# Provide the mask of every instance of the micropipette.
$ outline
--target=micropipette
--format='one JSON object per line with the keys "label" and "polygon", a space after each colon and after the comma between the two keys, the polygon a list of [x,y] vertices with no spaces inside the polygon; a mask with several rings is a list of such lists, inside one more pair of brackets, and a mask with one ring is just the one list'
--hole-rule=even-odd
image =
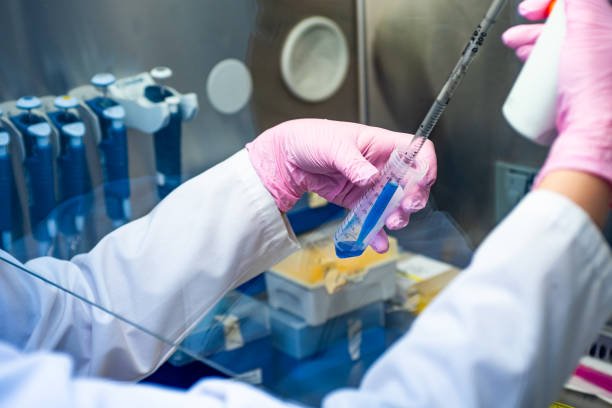
{"label": "micropipette", "polygon": [[117,102],[108,96],[108,87],[115,83],[115,76],[109,73],[97,73],[91,80],[92,85],[99,89],[102,95],[86,101],[88,105],[98,118],[102,135],[99,145],[103,165],[104,179],[104,192],[107,215],[111,220],[113,227],[118,227],[131,218],[130,189],[128,154],[127,129],[124,122],[125,116],[125,109]]}
{"label": "micropipette", "polygon": [[38,244],[38,256],[48,255],[57,233],[57,223],[53,211],[56,205],[55,188],[55,171],[54,166],[55,154],[51,140],[53,134],[51,126],[45,117],[34,111],[42,107],[40,99],[34,96],[25,96],[17,100],[16,107],[24,112],[10,117],[11,122],[21,134],[24,142],[24,151],[23,165],[25,171],[29,203],[30,220],[33,234]]}
{"label": "micropipette", "polygon": [[[10,149],[11,138],[7,130],[2,125],[0,121],[0,197],[3,197],[0,201],[0,249],[10,252],[12,248],[12,237],[13,219],[12,202],[13,178]],[[0,108],[0,118],[2,115],[2,111]]]}
{"label": "micropipette", "polygon": [[79,101],[71,96],[63,95],[55,98],[54,103],[56,110],[50,111],[47,115],[57,130],[59,137],[59,155],[57,159],[57,167],[59,175],[60,191],[60,200],[63,204],[62,210],[57,212],[59,229],[66,241],[65,245],[58,243],[63,259],[69,259],[79,252],[79,245],[82,241],[81,234],[85,226],[86,200],[85,196],[90,189],[89,176],[85,147],[86,127],[76,109],[79,105]]}
{"label": "micropipette", "polygon": [[170,112],[168,124],[154,133],[154,146],[157,174],[158,194],[161,199],[165,198],[169,193],[181,184],[181,137],[182,115],[180,107],[181,100],[179,96],[165,85],[164,81],[172,76],[172,70],[167,67],[156,67],[151,70],[150,75],[158,84],[145,87],[145,96],[150,102],[155,103],[166,102]]}
{"label": "micropipette", "polygon": [[448,79],[410,142],[396,147],[382,171],[378,182],[365,193],[354,206],[337,230],[334,238],[336,253],[339,258],[353,257],[361,255],[373,238],[382,228],[386,219],[400,204],[404,191],[409,189],[421,178],[417,175],[422,173],[421,165],[415,158],[425,143],[464,77],[470,65],[507,0],[494,0],[482,21],[474,31],[459,60],[453,69]]}

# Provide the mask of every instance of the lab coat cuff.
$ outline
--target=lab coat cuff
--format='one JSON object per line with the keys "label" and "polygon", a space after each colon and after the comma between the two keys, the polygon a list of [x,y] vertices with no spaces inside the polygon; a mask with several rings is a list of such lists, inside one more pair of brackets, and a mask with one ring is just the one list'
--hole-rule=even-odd
{"label": "lab coat cuff", "polygon": [[[545,234],[541,231],[549,231],[567,237],[565,244],[568,250],[573,254],[573,261],[579,264],[592,265],[595,272],[599,277],[608,273],[608,266],[612,261],[612,254],[605,238],[600,230],[590,217],[581,207],[565,196],[551,191],[541,190],[535,190],[527,195],[502,224],[500,228],[505,228],[509,225],[514,225],[525,230],[524,239],[534,239],[535,234]],[[531,224],[534,220],[538,220],[538,228],[533,229]],[[492,234],[491,239],[496,234]]]}
{"label": "lab coat cuff", "polygon": [[526,213],[535,218],[524,218],[526,219],[539,219],[554,225],[554,227],[568,233],[575,234],[578,238],[578,244],[587,248],[601,248],[606,249],[609,253],[609,248],[603,235],[587,213],[578,205],[564,195],[550,191],[544,190],[535,190],[527,195],[524,200],[520,203],[517,209],[511,216],[518,218],[527,216],[521,214]]}
{"label": "lab coat cuff", "polygon": [[253,272],[241,278],[240,284],[266,270],[300,248],[299,243],[286,216],[279,210],[273,198],[264,186],[252,165],[246,149],[242,149],[228,160],[230,167],[235,167],[240,176],[240,182],[245,193],[245,198],[253,207],[258,215],[257,221],[262,231],[263,237],[261,251],[261,255],[251,260],[256,263],[249,268]]}

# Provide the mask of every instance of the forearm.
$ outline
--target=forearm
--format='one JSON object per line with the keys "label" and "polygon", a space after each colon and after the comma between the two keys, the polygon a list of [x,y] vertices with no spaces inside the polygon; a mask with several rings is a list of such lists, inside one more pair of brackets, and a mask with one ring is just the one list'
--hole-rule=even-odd
{"label": "forearm", "polygon": [[572,170],[557,170],[546,175],[536,189],[554,192],[562,195],[569,199],[584,210],[599,227],[600,229],[604,227],[610,211],[611,193],[611,188],[607,181],[599,177],[583,172]]}

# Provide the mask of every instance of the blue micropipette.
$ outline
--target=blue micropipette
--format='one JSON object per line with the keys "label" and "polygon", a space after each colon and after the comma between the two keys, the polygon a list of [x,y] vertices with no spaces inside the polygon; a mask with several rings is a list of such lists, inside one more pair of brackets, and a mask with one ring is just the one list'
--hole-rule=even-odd
{"label": "blue micropipette", "polygon": [[52,213],[56,204],[55,192],[54,153],[51,143],[52,130],[50,125],[43,116],[36,114],[31,111],[41,107],[41,102],[36,96],[26,96],[18,99],[16,107],[27,112],[9,118],[23,136],[25,151],[24,165],[26,172],[30,205],[30,219],[34,236],[38,242],[38,255],[47,255],[57,231],[56,219]]}
{"label": "blue micropipette", "polygon": [[154,133],[154,146],[157,174],[158,194],[161,200],[181,184],[181,137],[182,116],[180,108],[180,98],[176,95],[164,85],[164,81],[171,77],[172,71],[166,67],[157,67],[151,70],[151,76],[156,80],[157,84],[145,87],[144,95],[150,102],[155,103],[166,102],[170,110],[170,115],[168,124]]}
{"label": "blue micropipette", "polygon": [[86,127],[75,110],[79,104],[78,100],[69,96],[58,96],[54,101],[54,106],[58,109],[47,114],[58,131],[60,139],[60,152],[57,160],[61,195],[59,200],[63,203],[70,201],[71,203],[66,210],[58,215],[59,230],[65,235],[68,241],[66,258],[70,258],[76,253],[79,240],[79,234],[84,230],[85,216],[85,195],[90,188],[84,139],[86,132]]}
{"label": "blue micropipette", "polygon": [[431,133],[465,75],[478,50],[482,46],[490,28],[508,0],[494,0],[483,19],[476,29],[449,77],[411,141],[406,146],[398,146],[392,153],[389,160],[381,172],[380,180],[363,195],[346,217],[336,232],[334,237],[336,253],[339,258],[353,257],[361,255],[376,234],[383,228],[386,218],[398,207],[403,196],[403,191],[409,189],[413,183],[418,181],[419,165],[415,158]]}
{"label": "blue micropipette", "polygon": [[108,96],[107,88],[115,82],[115,77],[109,73],[95,74],[91,81],[93,85],[101,89],[102,95],[85,102],[92,109],[99,119],[102,136],[99,146],[101,152],[104,174],[104,191],[107,214],[116,228],[128,221],[131,217],[129,168],[128,161],[127,130],[124,123],[125,111],[121,105]]}
{"label": "blue micropipette", "polygon": [[[12,202],[13,177],[12,170],[10,150],[10,134],[4,129],[0,122],[0,197],[3,197],[0,201],[0,248],[10,252],[12,248],[12,229],[13,225]],[[0,109],[0,117],[3,112]]]}

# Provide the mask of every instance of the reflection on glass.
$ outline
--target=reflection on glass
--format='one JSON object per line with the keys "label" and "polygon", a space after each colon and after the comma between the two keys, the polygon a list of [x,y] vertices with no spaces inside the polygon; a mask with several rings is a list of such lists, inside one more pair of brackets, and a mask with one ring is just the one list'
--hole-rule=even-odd
{"label": "reflection on glass", "polygon": [[[18,319],[25,334],[0,333],[0,338],[15,343],[40,330],[40,340],[32,346],[71,353],[82,373],[136,381],[166,362],[148,381],[172,385],[187,386],[211,372],[261,386],[278,396],[317,406],[326,394],[341,387],[358,386],[367,369],[398,338],[408,330],[415,316],[450,279],[458,271],[442,260],[463,263],[472,254],[463,234],[446,214],[435,211],[430,207],[415,216],[408,228],[396,234],[391,253],[382,256],[368,253],[362,258],[339,262],[333,256],[333,223],[299,237],[305,248],[262,275],[231,291],[214,304],[209,304],[221,294],[208,292],[202,282],[174,282],[182,278],[170,269],[120,270],[123,264],[114,258],[130,256],[131,252],[105,241],[105,254],[94,266],[88,256],[77,256],[68,261],[60,259],[92,249],[113,227],[105,212],[102,192],[100,188],[77,202],[87,208],[82,233],[58,234],[52,245],[53,258],[33,259],[24,265],[14,257],[0,252],[0,299],[7,299],[3,291],[22,299],[19,312],[3,306],[4,319]],[[158,201],[154,178],[131,180],[136,217],[146,214]],[[80,327],[90,324],[94,357],[88,362],[79,361]],[[40,302],[62,305],[45,316],[36,316],[27,312]],[[29,260],[30,237],[26,237],[14,248],[18,259]],[[54,215],[61,221],[64,214],[72,214],[75,203],[69,201],[56,208]],[[204,307],[181,287],[198,286],[199,297],[212,299]],[[156,291],[132,297],[143,279],[160,284],[146,286]],[[57,343],[55,334],[44,335],[48,327],[60,327],[67,342]],[[390,278],[390,285],[372,285],[385,281],[376,274],[383,273]],[[147,228],[137,221],[121,228]],[[134,367],[139,363],[149,367],[139,373]],[[120,373],[112,367],[123,367]]]}

